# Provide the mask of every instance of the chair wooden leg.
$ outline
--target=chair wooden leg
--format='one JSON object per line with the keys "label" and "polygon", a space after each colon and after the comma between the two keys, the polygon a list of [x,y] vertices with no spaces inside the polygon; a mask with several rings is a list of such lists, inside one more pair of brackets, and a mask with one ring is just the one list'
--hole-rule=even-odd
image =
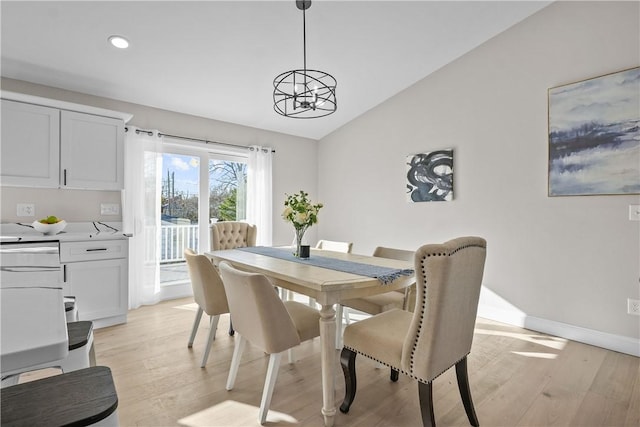
{"label": "chair wooden leg", "polygon": [[340,411],[347,414],[355,397],[357,387],[355,363],[356,353],[344,347],[341,353],[340,360],[345,380],[345,399],[340,407]]}
{"label": "chair wooden leg", "polygon": [[337,304],[336,307],[336,349],[341,349],[342,347],[343,322],[343,307],[341,304]]}
{"label": "chair wooden leg", "polygon": [[236,338],[232,359],[226,386],[226,390],[232,390],[235,382],[240,362],[245,345],[246,341],[240,334]]}
{"label": "chair wooden leg", "polygon": [[210,316],[210,329],[207,340],[205,351],[201,365],[201,369],[205,367],[208,359],[212,343],[215,339],[216,332],[217,326],[219,319],[219,314],[214,316]]}
{"label": "chair wooden leg", "polygon": [[433,406],[432,383],[426,383],[418,382],[419,390],[419,398],[421,410],[421,414],[424,427],[435,427],[435,420]]}
{"label": "chair wooden leg", "polygon": [[264,386],[260,407],[259,412],[259,421],[261,425],[265,423],[267,416],[276,382],[282,353],[275,354],[270,354],[269,364]]}
{"label": "chair wooden leg", "polygon": [[471,395],[468,379],[467,358],[465,357],[455,365],[458,385],[461,396],[467,416],[471,425],[475,427],[479,427],[479,422],[475,411]]}
{"label": "chair wooden leg", "polygon": [[191,333],[188,344],[188,348],[192,348],[196,333],[199,326],[203,310],[202,308],[198,306],[198,308]]}
{"label": "chair wooden leg", "polygon": [[399,371],[392,368],[390,370],[390,380],[393,382],[397,382],[399,378]]}
{"label": "chair wooden leg", "polygon": [[228,333],[230,336],[234,336],[235,332],[234,328],[233,330],[233,325],[231,317],[230,318],[229,331]]}

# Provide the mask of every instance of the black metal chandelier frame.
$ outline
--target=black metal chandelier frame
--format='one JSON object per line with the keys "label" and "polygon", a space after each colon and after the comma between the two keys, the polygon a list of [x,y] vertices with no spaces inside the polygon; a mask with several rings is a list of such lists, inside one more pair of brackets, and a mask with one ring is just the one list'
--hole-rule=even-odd
{"label": "black metal chandelier frame", "polygon": [[311,0],[296,0],[296,5],[303,13],[303,69],[290,70],[280,74],[274,79],[274,90],[273,94],[274,110],[281,115],[293,118],[315,118],[327,116],[336,111],[337,105],[335,93],[337,82],[333,76],[323,71],[306,69],[306,16],[305,12],[311,5]]}

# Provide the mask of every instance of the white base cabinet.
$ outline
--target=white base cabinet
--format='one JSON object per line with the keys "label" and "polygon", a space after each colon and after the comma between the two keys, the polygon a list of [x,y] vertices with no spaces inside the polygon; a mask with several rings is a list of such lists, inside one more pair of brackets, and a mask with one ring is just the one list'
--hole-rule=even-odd
{"label": "white base cabinet", "polygon": [[89,320],[94,322],[94,329],[122,323],[126,323],[128,307],[128,261],[127,254],[128,240],[99,240],[101,241],[60,242],[60,255],[63,268],[63,286],[65,295],[75,296],[80,320]]}

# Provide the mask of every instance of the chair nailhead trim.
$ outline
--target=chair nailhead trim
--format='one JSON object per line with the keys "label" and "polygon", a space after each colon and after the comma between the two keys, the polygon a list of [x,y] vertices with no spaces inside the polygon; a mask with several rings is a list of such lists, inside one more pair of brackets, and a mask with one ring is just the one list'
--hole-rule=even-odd
{"label": "chair nailhead trim", "polygon": [[[423,279],[423,289],[421,303],[420,322],[415,336],[410,359],[410,368],[411,372],[414,372],[415,360],[415,353],[417,350],[418,340],[421,334],[425,317],[428,289],[426,267],[426,257],[436,257],[451,256],[463,249],[473,247],[485,248],[485,246],[472,244],[473,245],[466,245],[455,248],[448,253],[437,252],[435,253],[426,253],[421,261],[421,267]],[[436,377],[442,374],[441,372]]]}
{"label": "chair nailhead trim", "polygon": [[396,370],[401,373],[411,378],[426,384],[433,382],[437,378],[443,374],[449,369],[454,366],[470,354],[469,352],[462,358],[457,361],[438,374],[434,376],[431,380],[428,380],[415,376],[411,373],[405,371],[398,367],[393,366],[389,364],[379,360],[348,346],[343,346],[346,348],[356,353],[366,357],[378,363],[388,367],[388,368]]}

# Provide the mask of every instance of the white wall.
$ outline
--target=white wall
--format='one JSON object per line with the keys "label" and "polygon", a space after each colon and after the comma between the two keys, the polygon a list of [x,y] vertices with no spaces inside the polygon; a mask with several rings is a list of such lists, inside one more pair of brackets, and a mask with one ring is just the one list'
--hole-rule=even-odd
{"label": "white wall", "polygon": [[[273,158],[273,223],[273,243],[277,245],[290,244],[294,236],[293,228],[280,217],[286,193],[293,193],[303,189],[316,199],[317,153],[317,142],[313,140],[159,109],[146,106],[83,94],[6,78],[2,78],[1,84],[2,90],[22,93],[129,113],[134,115],[129,124],[145,129],[157,129],[164,133],[243,145],[260,145],[273,147],[276,151]],[[4,222],[25,221],[24,217],[16,217],[16,203],[35,203],[37,216],[51,212],[70,221],[87,221],[92,220],[119,221],[122,217],[100,216],[100,203],[120,203],[120,192],[104,192],[76,190],[28,189],[4,186],[1,190],[1,201],[0,220]],[[309,229],[309,241],[316,241],[315,229]]]}
{"label": "white wall", "polygon": [[[640,203],[640,196],[547,197],[547,89],[640,65],[639,2],[562,2],[553,4],[322,139],[319,145],[319,196],[325,206],[320,216],[319,231],[323,238],[354,241],[354,252],[369,253],[378,245],[415,249],[425,243],[438,242],[462,235],[480,235],[489,242],[480,315],[640,355],[640,318],[626,314],[626,298],[640,298],[640,223],[628,221],[628,205]],[[454,148],[454,201],[408,204],[405,200],[405,157],[409,154]]]}

